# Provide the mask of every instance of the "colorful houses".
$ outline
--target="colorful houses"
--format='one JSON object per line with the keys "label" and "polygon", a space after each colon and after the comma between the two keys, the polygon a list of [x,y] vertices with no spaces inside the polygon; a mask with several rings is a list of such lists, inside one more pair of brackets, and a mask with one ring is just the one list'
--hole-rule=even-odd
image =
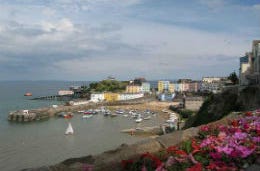
{"label": "colorful houses", "polygon": [[202,84],[201,91],[203,91],[217,93],[221,92],[224,86],[227,82],[228,81],[227,77],[203,77],[202,80]]}
{"label": "colorful houses", "polygon": [[150,93],[151,89],[151,86],[149,82],[142,82],[141,85],[141,92],[144,93]]}
{"label": "colorful houses", "polygon": [[160,80],[159,82],[158,80],[158,91],[159,93],[168,92],[172,92],[170,93],[174,92],[174,84],[173,84],[169,81],[164,81]]}
{"label": "colorful houses", "polygon": [[126,86],[126,93],[150,93],[150,91],[151,87],[149,82],[147,82],[145,78],[136,78],[132,81],[129,81],[129,85]]}
{"label": "colorful houses", "polygon": [[90,98],[92,102],[101,102],[105,100],[105,98],[104,93],[91,93],[91,94]]}
{"label": "colorful houses", "polygon": [[118,101],[119,99],[119,94],[118,93],[106,92],[104,94],[104,100],[108,102]]}
{"label": "colorful houses", "polygon": [[189,79],[182,79],[177,81],[172,83],[173,82],[167,81],[158,81],[158,93],[162,93],[167,92],[167,93],[182,92],[198,92],[200,87],[200,82],[198,81],[193,81]]}
{"label": "colorful houses", "polygon": [[140,93],[142,89],[143,88],[139,85],[127,85],[126,88],[126,93]]}

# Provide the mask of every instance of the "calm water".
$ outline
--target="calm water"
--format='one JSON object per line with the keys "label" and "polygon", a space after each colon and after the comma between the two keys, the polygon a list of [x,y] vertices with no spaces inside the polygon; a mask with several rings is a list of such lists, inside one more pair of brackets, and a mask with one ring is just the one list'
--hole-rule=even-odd
{"label": "calm water", "polygon": [[[83,120],[80,115],[75,115],[71,121],[73,127],[75,132],[74,136],[65,136],[64,133],[67,126],[67,121],[61,118],[52,118],[48,120],[22,124],[23,123],[12,123],[7,121],[7,116],[9,111],[21,109],[29,109],[61,103],[56,101],[33,101],[28,99],[32,97],[23,96],[25,92],[32,92],[33,97],[56,94],[59,89],[66,88],[72,85],[77,85],[88,84],[85,82],[69,82],[47,81],[35,81],[20,82],[0,82],[0,166],[0,170],[9,171],[38,166],[54,164],[68,158],[75,157],[85,156],[89,154],[97,154],[116,147],[123,143],[130,144],[142,139],[140,138],[121,133],[120,130],[138,126],[132,119],[119,116],[114,118],[106,117],[102,115],[97,115],[92,118],[87,120]],[[155,118],[146,122],[147,125],[152,125],[157,122]]]}

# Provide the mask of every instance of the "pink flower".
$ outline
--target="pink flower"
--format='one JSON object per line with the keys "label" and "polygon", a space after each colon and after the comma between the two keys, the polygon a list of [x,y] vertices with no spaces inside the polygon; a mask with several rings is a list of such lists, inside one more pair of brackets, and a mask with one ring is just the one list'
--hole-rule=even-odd
{"label": "pink flower", "polygon": [[157,167],[155,171],[168,171],[164,168],[164,164],[162,163],[161,165]]}
{"label": "pink flower", "polygon": [[167,160],[165,165],[167,166],[165,167],[169,167],[176,163],[176,161],[173,156],[170,156]]}
{"label": "pink flower", "polygon": [[256,143],[260,143],[260,136],[256,137],[252,137],[252,141]]}
{"label": "pink flower", "polygon": [[218,137],[220,140],[223,140],[225,137],[226,139],[226,135],[227,136],[225,132],[219,132]]}
{"label": "pink flower", "polygon": [[189,154],[189,158],[192,162],[193,164],[197,164],[199,162],[197,161],[196,161],[192,154]]}
{"label": "pink flower", "polygon": [[227,145],[223,147],[217,146],[216,148],[217,152],[221,153],[222,152],[228,155],[230,155],[233,150],[231,147],[230,149]]}
{"label": "pink flower", "polygon": [[221,159],[222,156],[221,153],[211,152],[210,155],[214,160],[218,160]]}
{"label": "pink flower", "polygon": [[213,137],[211,136],[203,140],[201,144],[200,143],[200,147],[204,147],[208,146],[208,145],[213,143],[213,141],[214,143],[216,139]]}
{"label": "pink flower", "polygon": [[254,152],[256,148],[255,147],[250,149],[251,148],[248,148],[244,146],[240,145],[239,147],[238,145],[236,149],[241,153],[241,157],[244,158],[248,157],[248,156]]}
{"label": "pink flower", "polygon": [[235,132],[235,134],[233,136],[235,139],[242,140],[246,138],[247,138],[248,134],[247,133],[239,132]]}
{"label": "pink flower", "polygon": [[147,169],[145,165],[143,165],[141,171],[147,171]]}
{"label": "pink flower", "polygon": [[207,125],[203,125],[205,126],[201,126],[200,129],[201,131],[205,131],[205,132],[209,131],[209,126]]}

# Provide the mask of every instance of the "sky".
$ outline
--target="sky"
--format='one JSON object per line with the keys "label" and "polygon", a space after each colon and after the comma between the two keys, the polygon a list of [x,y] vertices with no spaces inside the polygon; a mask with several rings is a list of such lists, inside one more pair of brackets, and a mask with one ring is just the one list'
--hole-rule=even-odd
{"label": "sky", "polygon": [[4,0],[0,0],[0,80],[93,80],[102,80],[109,76],[113,76],[120,80],[128,80],[137,77],[144,77],[149,80],[189,78],[194,79],[200,79],[205,76],[227,76],[234,71],[238,72],[239,66],[239,57],[243,56],[246,52],[251,50],[252,40],[260,39],[260,0],[135,0]]}

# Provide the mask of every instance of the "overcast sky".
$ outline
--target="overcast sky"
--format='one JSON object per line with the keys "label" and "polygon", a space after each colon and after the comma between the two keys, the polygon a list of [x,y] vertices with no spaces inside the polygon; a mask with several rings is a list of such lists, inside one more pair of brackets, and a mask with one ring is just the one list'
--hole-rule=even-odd
{"label": "overcast sky", "polygon": [[200,79],[204,76],[225,76],[234,71],[238,71],[239,65],[239,57],[243,56],[245,52],[251,50],[252,39],[260,39],[260,0],[254,0],[121,0],[0,0],[0,80],[99,80],[111,75],[121,80],[142,76],[150,80],[159,79],[170,79],[185,78]]}

